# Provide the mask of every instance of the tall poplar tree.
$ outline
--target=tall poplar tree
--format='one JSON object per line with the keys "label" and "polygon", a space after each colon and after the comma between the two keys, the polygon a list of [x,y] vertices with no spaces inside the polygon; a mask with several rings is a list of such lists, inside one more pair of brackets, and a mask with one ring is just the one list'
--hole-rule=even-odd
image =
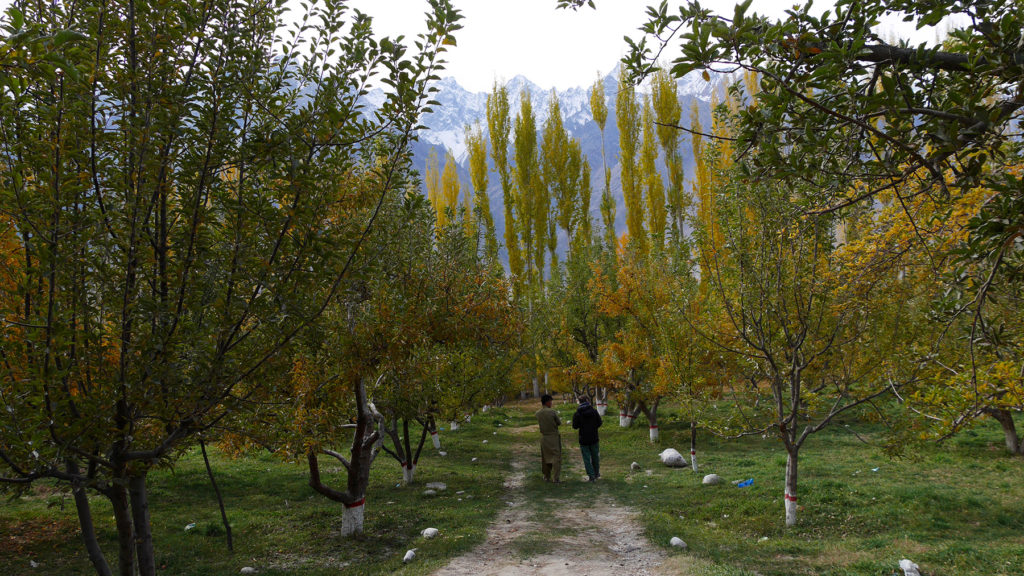
{"label": "tall poplar tree", "polygon": [[491,93],[486,98],[486,115],[492,156],[502,189],[505,221],[504,237],[506,249],[508,251],[510,272],[515,279],[516,286],[521,286],[523,279],[524,265],[517,222],[516,196],[513,186],[513,178],[508,156],[511,128],[511,122],[509,98],[507,87],[495,82]]}
{"label": "tall poplar tree", "polygon": [[440,209],[438,209],[438,218],[439,228],[446,226],[452,221],[458,209],[458,199],[460,191],[460,182],[457,170],[457,163],[450,150],[446,149],[444,170],[441,175],[441,198]]}
{"label": "tall poplar tree", "polygon": [[620,177],[627,214],[626,219],[630,245],[642,251],[645,245],[643,193],[638,167],[639,138],[640,134],[640,112],[633,86],[623,67],[618,78],[618,92],[616,98],[616,121],[619,132],[620,156]]}
{"label": "tall poplar tree", "polygon": [[599,127],[601,135],[602,167],[604,178],[604,185],[601,195],[600,207],[606,243],[613,251],[616,243],[615,224],[615,216],[616,204],[610,190],[611,170],[607,163],[605,139],[605,131],[608,113],[607,104],[605,100],[603,79],[599,78],[590,89],[589,100],[592,114]]}
{"label": "tall poplar tree", "polygon": [[487,192],[489,181],[487,161],[487,143],[484,137],[481,127],[479,123],[472,127],[466,126],[466,140],[472,189],[473,189],[473,210],[479,223],[483,228],[485,243],[485,254],[492,260],[497,258],[498,247],[495,229]]}
{"label": "tall poplar tree", "polygon": [[679,131],[677,127],[681,119],[681,106],[677,92],[677,85],[668,72],[661,70],[655,73],[652,83],[652,98],[657,136],[663,152],[668,175],[668,184],[666,192],[668,224],[672,243],[678,247],[683,237],[683,229],[686,213],[690,203],[683,184],[684,177],[683,162],[679,149]]}
{"label": "tall poplar tree", "polygon": [[657,167],[658,147],[655,136],[654,115],[652,109],[651,100],[648,96],[644,101],[642,115],[642,142],[640,150],[640,161],[639,165],[641,181],[645,192],[647,223],[652,245],[657,250],[663,249],[664,245],[666,222],[665,194],[662,179]]}
{"label": "tall poplar tree", "polygon": [[536,123],[529,92],[524,89],[520,94],[520,110],[515,120],[513,141],[517,195],[516,204],[520,218],[520,237],[525,250],[527,283],[533,286],[543,274],[546,236],[548,232],[547,220],[549,204],[549,197],[543,183],[538,162]]}

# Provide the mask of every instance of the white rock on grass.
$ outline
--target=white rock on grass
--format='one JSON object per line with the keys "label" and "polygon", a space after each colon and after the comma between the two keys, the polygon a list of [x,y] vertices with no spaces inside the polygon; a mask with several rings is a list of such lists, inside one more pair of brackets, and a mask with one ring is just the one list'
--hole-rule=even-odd
{"label": "white rock on grass", "polygon": [[425,496],[435,496],[437,495],[437,491],[432,489],[426,489],[428,490],[424,490],[422,494]]}
{"label": "white rock on grass", "polygon": [[247,567],[243,567],[240,571],[240,574],[256,574],[257,570],[256,569],[252,567],[246,566]]}
{"label": "white rock on grass", "polygon": [[430,527],[432,528],[427,528],[421,531],[421,535],[427,539],[431,539],[437,536],[439,532],[438,529]]}
{"label": "white rock on grass", "polygon": [[716,474],[709,474],[703,477],[702,484],[705,485],[718,485],[724,483],[724,479]]}
{"label": "white rock on grass", "polygon": [[631,463],[630,467],[632,471],[640,471],[642,467],[639,463],[635,461]]}
{"label": "white rock on grass", "polygon": [[661,460],[667,467],[683,468],[689,465],[685,458],[676,450],[672,448],[668,448],[659,454]]}
{"label": "white rock on grass", "polygon": [[438,492],[447,490],[447,485],[442,482],[429,482],[425,484],[425,488],[438,491]]}
{"label": "white rock on grass", "polygon": [[903,559],[899,562],[899,566],[904,572],[904,576],[921,576],[919,569],[919,566],[915,563],[908,559]]}
{"label": "white rock on grass", "polygon": [[411,549],[406,552],[403,558],[403,563],[407,563],[411,561],[415,558],[417,549]]}
{"label": "white rock on grass", "polygon": [[677,548],[686,549],[687,545],[683,540],[677,537],[672,537],[670,540],[670,545]]}

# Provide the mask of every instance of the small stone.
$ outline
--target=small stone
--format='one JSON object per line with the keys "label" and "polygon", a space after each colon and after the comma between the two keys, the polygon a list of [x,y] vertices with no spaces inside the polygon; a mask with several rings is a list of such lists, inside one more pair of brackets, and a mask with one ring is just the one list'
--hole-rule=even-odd
{"label": "small stone", "polygon": [[437,495],[437,491],[432,489],[426,489],[428,490],[424,490],[422,494],[425,496],[435,496]]}
{"label": "small stone", "polygon": [[417,549],[411,549],[406,552],[403,558],[403,563],[407,563],[411,561],[415,558],[416,554],[415,553]]}
{"label": "small stone", "polygon": [[472,459],[471,457],[471,462],[477,462],[478,460],[478,458],[474,457]]}
{"label": "small stone", "polygon": [[483,444],[487,444],[488,443],[488,439],[487,441],[486,439],[482,441]]}
{"label": "small stone", "polygon": [[716,474],[709,474],[703,477],[702,484],[705,485],[718,485],[724,483],[724,479]]}
{"label": "small stone", "polygon": [[639,463],[635,461],[631,463],[630,467],[632,471],[639,471],[643,468],[642,467]]}
{"label": "small stone", "polygon": [[424,486],[428,489],[436,490],[438,492],[447,490],[447,485],[442,482],[429,482]]}
{"label": "small stone", "polygon": [[659,456],[664,465],[668,467],[679,468],[689,467],[689,463],[685,459],[676,449],[668,448],[661,452]]}
{"label": "small stone", "polygon": [[908,559],[902,559],[899,563],[899,567],[904,571],[904,576],[921,576],[919,569],[919,566],[915,563]]}
{"label": "small stone", "polygon": [[687,549],[687,544],[681,539],[677,537],[672,537],[670,541],[671,546],[683,549]]}
{"label": "small stone", "polygon": [[431,539],[437,536],[439,532],[436,528],[427,528],[420,532],[422,536],[427,539]]}
{"label": "small stone", "polygon": [[247,567],[243,567],[240,571],[240,574],[256,574],[257,570],[253,567],[245,566]]}

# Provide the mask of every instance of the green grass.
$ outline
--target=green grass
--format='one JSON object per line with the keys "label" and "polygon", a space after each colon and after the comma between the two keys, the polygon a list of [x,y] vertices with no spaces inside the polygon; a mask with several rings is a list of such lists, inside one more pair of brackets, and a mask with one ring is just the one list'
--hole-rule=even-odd
{"label": "green grass", "polygon": [[[841,424],[812,437],[801,451],[799,492],[800,509],[797,527],[785,529],[782,492],[786,457],[782,445],[774,439],[720,440],[705,434],[698,437],[699,473],[663,467],[656,455],[667,446],[688,452],[690,438],[688,425],[665,413],[661,425],[662,440],[656,447],[648,441],[645,427],[625,431],[617,427],[617,417],[606,418],[601,437],[603,490],[640,510],[649,539],[667,549],[669,538],[676,535],[688,543],[687,553],[702,561],[694,570],[696,574],[784,576],[802,574],[828,576],[894,575],[901,557],[913,559],[928,576],[1024,575],[1024,458],[1004,453],[1002,432],[991,422],[943,445],[932,447],[903,460],[891,460],[878,448],[866,445]],[[860,436],[881,443],[883,431],[868,425],[855,425]],[[703,487],[701,480],[707,473],[717,473],[728,481],[724,485]],[[754,478],[753,486],[738,489],[729,481]],[[628,470],[630,462],[638,461],[646,471],[634,473]]]}
{"label": "green grass", "polygon": [[[308,486],[305,466],[284,462],[269,453],[232,460],[212,451],[214,470],[224,497],[234,536],[235,552],[228,552],[216,501],[198,451],[183,458],[172,471],[156,471],[151,474],[150,494],[157,561],[160,574],[198,576],[237,575],[243,566],[256,566],[262,575],[336,575],[343,568],[345,574],[426,574],[482,542],[485,530],[503,504],[503,481],[509,470],[511,444],[518,440],[507,434],[492,435],[504,421],[504,411],[480,416],[457,432],[442,431],[442,445],[448,456],[440,457],[428,441],[421,456],[414,486],[398,486],[402,473],[396,461],[382,454],[374,465],[366,509],[365,536],[355,539],[340,538],[342,506],[315,494]],[[0,574],[71,575],[95,574],[80,542],[73,500],[52,486],[40,483],[31,495],[7,501],[0,508]],[[91,499],[99,537],[110,562],[116,563],[116,536],[108,503],[100,496]],[[448,489],[433,497],[422,495],[425,482],[444,481]],[[335,486],[344,482],[333,463],[322,459],[322,466]],[[406,566],[400,560],[408,548],[419,548],[417,562]],[[418,533],[431,525],[442,530],[437,538],[425,541]],[[194,522],[197,528],[186,532],[183,527]],[[37,569],[30,568],[30,560],[40,564]]]}
{"label": "green grass", "polygon": [[[785,453],[778,441],[758,438],[727,442],[702,434],[698,441],[700,472],[664,468],[656,456],[663,448],[689,449],[689,429],[668,410],[662,414],[662,442],[651,446],[644,426],[622,431],[611,413],[601,431],[602,479],[596,486],[579,481],[579,456],[572,431],[565,435],[564,485],[554,492],[540,479],[539,466],[527,463],[525,490],[531,520],[546,526],[557,506],[582,506],[597,493],[638,509],[648,538],[671,555],[686,555],[692,576],[892,576],[903,557],[916,561],[927,576],[1024,575],[1024,459],[1005,454],[999,426],[987,422],[943,445],[930,447],[910,458],[892,460],[839,425],[812,437],[801,451],[798,526],[787,530],[783,524],[782,491]],[[236,551],[227,552],[216,503],[199,454],[190,454],[171,471],[153,472],[151,486],[152,514],[160,574],[196,576],[237,575],[242,566],[256,566],[263,575],[427,574],[482,542],[486,527],[506,504],[502,480],[509,474],[514,445],[537,440],[533,434],[509,435],[508,429],[533,424],[534,403],[479,415],[457,432],[442,432],[445,458],[425,446],[414,487],[397,486],[401,475],[397,463],[382,455],[375,466],[366,512],[366,536],[356,539],[340,539],[341,508],[309,490],[305,468],[265,454],[231,461],[214,452],[215,467],[234,530]],[[0,574],[93,574],[79,540],[73,504],[66,494],[42,483],[30,495],[6,502],[0,509]],[[559,535],[556,527],[523,534],[513,545],[523,559],[545,551]],[[109,507],[101,497],[92,499],[100,537],[112,562],[115,542]],[[861,437],[881,443],[882,431],[873,426],[851,423]],[[445,481],[449,489],[433,498],[422,496],[424,482]],[[727,480],[723,486],[701,486],[703,474],[715,472]],[[428,525],[441,529],[440,537],[426,542],[418,533]],[[684,553],[668,548],[669,538],[678,536],[690,545]],[[401,557],[408,548],[419,548],[416,563],[402,566]],[[738,489],[728,481],[754,477],[754,486]],[[646,470],[630,473],[630,462],[638,461]],[[556,406],[567,421],[573,406]],[[196,529],[183,531],[193,521]]]}

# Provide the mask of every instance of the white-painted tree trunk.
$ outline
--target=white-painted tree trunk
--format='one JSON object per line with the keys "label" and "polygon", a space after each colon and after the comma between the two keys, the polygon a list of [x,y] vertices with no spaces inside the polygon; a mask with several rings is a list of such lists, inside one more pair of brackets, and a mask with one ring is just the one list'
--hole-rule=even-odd
{"label": "white-painted tree trunk", "polygon": [[413,464],[403,464],[403,480],[405,484],[409,484],[413,483],[414,479],[414,472],[416,466]]}
{"label": "white-painted tree trunk", "polygon": [[343,512],[341,535],[345,537],[363,533],[365,504],[365,499],[362,499],[352,506],[345,505]]}
{"label": "white-painted tree trunk", "polygon": [[488,405],[483,405],[480,412],[485,413],[489,412],[490,408],[490,406]]}
{"label": "white-painted tree trunk", "polygon": [[455,431],[459,429],[459,423],[454,420],[450,422],[450,429],[451,431]]}
{"label": "white-painted tree trunk", "polygon": [[619,417],[619,427],[625,428],[629,426],[629,419],[628,414],[624,411],[620,410]]}
{"label": "white-painted tree trunk", "polygon": [[798,463],[797,456],[791,452],[787,457],[786,475],[785,494],[784,492],[785,504],[786,526],[790,527],[795,525],[797,521],[797,491]]}
{"label": "white-painted tree trunk", "polygon": [[603,401],[598,401],[596,404],[596,409],[600,416],[605,416],[607,411],[608,406],[607,402]]}
{"label": "white-painted tree trunk", "polygon": [[659,429],[658,425],[653,425],[649,427],[649,436],[651,442],[658,442],[660,438]]}
{"label": "white-painted tree trunk", "polygon": [[441,448],[441,444],[438,432],[433,430],[431,433],[431,437],[433,444],[434,448],[439,450]]}
{"label": "white-painted tree trunk", "polygon": [[690,454],[691,458],[691,467],[693,471],[693,472],[697,472],[698,468],[697,459],[697,454],[695,450],[691,450]]}
{"label": "white-painted tree trunk", "polygon": [[540,397],[540,387],[539,378],[535,375],[532,379],[532,389],[534,398]]}

